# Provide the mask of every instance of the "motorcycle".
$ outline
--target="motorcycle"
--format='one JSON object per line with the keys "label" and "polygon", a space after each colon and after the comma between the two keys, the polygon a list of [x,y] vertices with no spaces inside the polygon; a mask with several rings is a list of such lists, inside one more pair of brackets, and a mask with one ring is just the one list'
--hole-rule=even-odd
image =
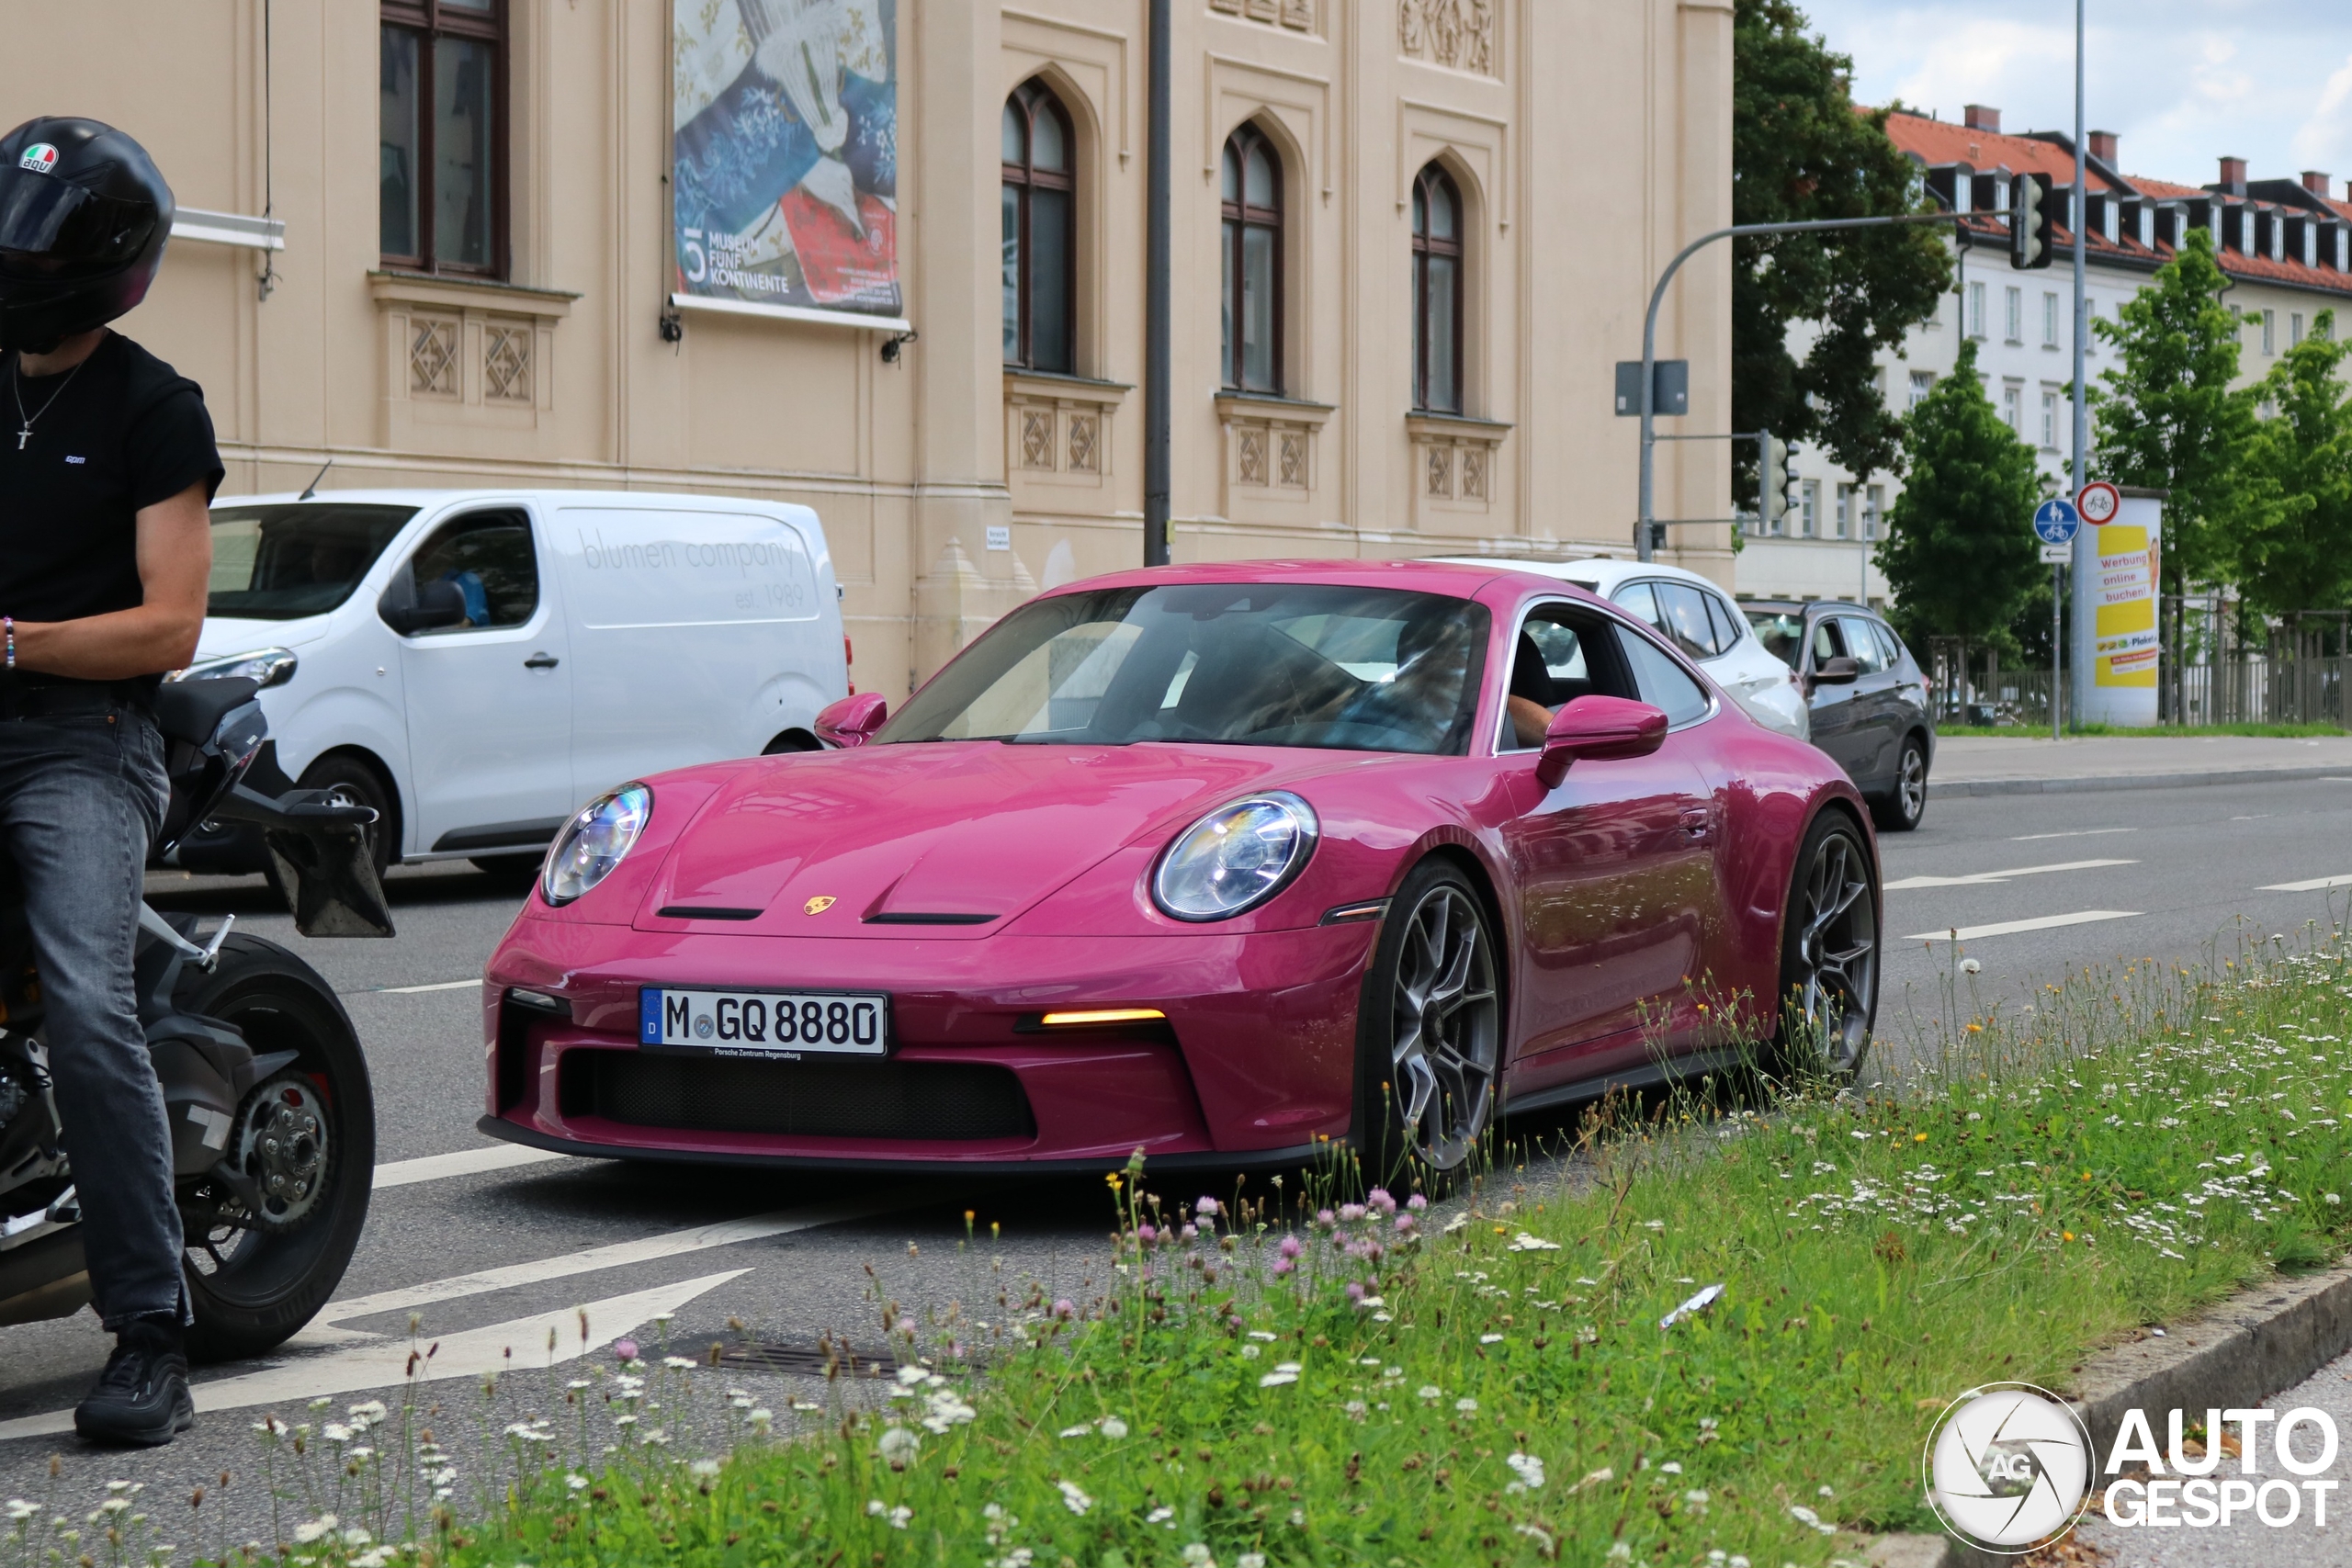
{"label": "motorcycle", "polygon": [[[213,1361],[260,1355],[292,1336],[330,1299],[350,1260],[367,1218],[375,1163],[374,1107],[366,1058],[333,987],[293,952],[234,928],[233,914],[200,938],[201,916],[159,913],[142,903],[134,954],[140,1016],[166,1106],[184,1234],[191,1357]],[[159,859],[194,829],[248,823],[266,843],[275,876],[303,936],[392,936],[393,927],[365,835],[377,813],[318,789],[268,798],[243,783],[267,733],[253,679],[220,678],[164,683],[155,701],[172,794],[155,851]],[[41,1032],[42,998],[20,889],[13,870],[0,863],[0,1325],[68,1316],[90,1301],[73,1174],[58,1117]]]}

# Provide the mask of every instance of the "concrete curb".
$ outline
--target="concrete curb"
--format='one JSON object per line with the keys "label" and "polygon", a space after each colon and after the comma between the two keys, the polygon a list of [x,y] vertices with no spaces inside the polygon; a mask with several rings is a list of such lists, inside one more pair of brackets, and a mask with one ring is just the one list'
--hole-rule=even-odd
{"label": "concrete curb", "polygon": [[2245,768],[2188,773],[2097,776],[1928,781],[1928,798],[2031,795],[2200,786],[2264,782],[2284,782],[2333,777],[2352,777],[2352,763],[2338,762],[2331,765],[2283,768]]}
{"label": "concrete curb", "polygon": [[[2078,1370],[2072,1404],[2091,1435],[2096,1472],[2115,1441],[2125,1411],[2248,1407],[2296,1384],[2352,1348],[2352,1264],[2300,1280],[2277,1280],[2249,1292],[2193,1320],[2170,1326],[2164,1338],[2150,1337],[2099,1352]],[[1879,1538],[1866,1560],[1875,1568],[2013,1568],[2016,1559],[1976,1551],[1949,1538],[1911,1535]],[[2165,1426],[2160,1413],[2150,1416],[2159,1432]]]}

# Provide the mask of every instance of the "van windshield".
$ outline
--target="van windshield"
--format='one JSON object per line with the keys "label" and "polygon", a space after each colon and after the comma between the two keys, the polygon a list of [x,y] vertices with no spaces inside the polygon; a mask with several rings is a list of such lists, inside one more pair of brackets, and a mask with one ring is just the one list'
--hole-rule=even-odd
{"label": "van windshield", "polygon": [[288,620],[326,613],[343,604],[416,508],[401,505],[311,502],[219,507],[211,512],[212,561],[208,608],[210,615],[269,620]]}

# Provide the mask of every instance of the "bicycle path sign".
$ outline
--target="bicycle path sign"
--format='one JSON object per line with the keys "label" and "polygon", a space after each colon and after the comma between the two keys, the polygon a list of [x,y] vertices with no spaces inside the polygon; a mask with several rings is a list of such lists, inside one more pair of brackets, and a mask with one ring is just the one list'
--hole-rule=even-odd
{"label": "bicycle path sign", "polygon": [[2053,546],[2070,545],[2081,526],[2081,518],[2075,505],[2063,499],[2053,498],[2042,502],[2033,514],[2032,525],[2041,544]]}

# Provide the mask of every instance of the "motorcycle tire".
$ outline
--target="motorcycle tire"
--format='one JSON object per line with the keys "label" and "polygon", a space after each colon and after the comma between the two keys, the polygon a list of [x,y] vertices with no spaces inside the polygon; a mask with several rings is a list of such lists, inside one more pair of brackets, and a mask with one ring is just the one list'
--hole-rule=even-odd
{"label": "motorcycle tire", "polygon": [[191,1359],[215,1361],[256,1357],[280,1344],[311,1320],[338,1287],[364,1228],[371,1195],[376,1147],[372,1090],[364,1053],[345,1011],[325,980],[288,950],[254,935],[232,933],[210,973],[188,965],[174,998],[180,1010],[238,1027],[256,1056],[290,1050],[300,1054],[292,1065],[268,1076],[266,1082],[289,1087],[322,1111],[321,1189],[293,1221],[268,1228],[224,1224],[203,1226],[200,1217],[219,1197],[201,1178],[180,1182],[187,1235],[184,1274],[194,1320],[187,1342]]}

